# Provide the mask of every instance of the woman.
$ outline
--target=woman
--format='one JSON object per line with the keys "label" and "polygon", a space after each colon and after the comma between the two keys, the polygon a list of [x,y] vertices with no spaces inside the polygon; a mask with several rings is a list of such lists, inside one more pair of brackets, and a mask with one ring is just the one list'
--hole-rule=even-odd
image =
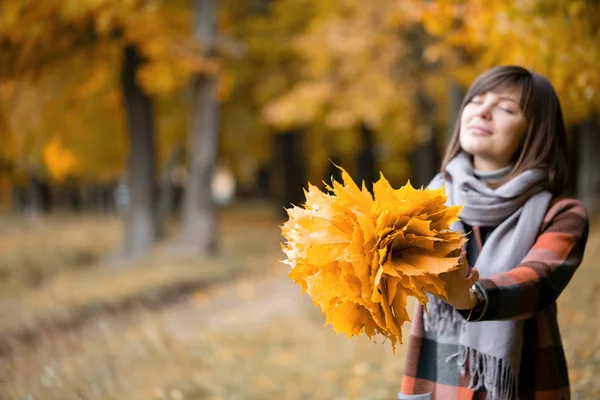
{"label": "woman", "polygon": [[441,170],[429,186],[433,188],[446,187],[450,204],[464,204],[460,221],[452,228],[464,230],[469,238],[461,257],[461,269],[444,275],[448,293],[447,299],[430,298],[429,315],[418,305],[413,321],[405,374],[399,399],[423,398],[442,399],[570,399],[568,373],[557,322],[556,300],[581,262],[588,234],[587,212],[579,201],[560,197],[567,175],[567,148],[565,128],[558,98],[549,80],[516,66],[501,66],[487,71],[477,78],[466,95]]}

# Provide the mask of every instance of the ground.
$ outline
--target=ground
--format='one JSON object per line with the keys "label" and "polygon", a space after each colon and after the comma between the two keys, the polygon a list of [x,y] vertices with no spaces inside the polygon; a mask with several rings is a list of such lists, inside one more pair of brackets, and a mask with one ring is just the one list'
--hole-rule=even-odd
{"label": "ground", "polygon": [[[287,267],[279,262],[283,255],[279,247],[279,215],[266,206],[254,205],[228,209],[221,215],[222,256],[213,260],[199,259],[181,254],[163,244],[147,259],[124,264],[104,255],[118,247],[120,227],[118,219],[95,216],[59,218],[33,226],[21,221],[13,223],[14,229],[0,229],[0,270],[11,283],[0,298],[0,399],[132,399],[161,399],[394,399],[400,386],[405,346],[400,345],[393,355],[390,343],[382,340],[372,343],[365,338],[349,339],[324,325],[324,316],[286,275]],[[600,236],[592,229],[584,262],[559,300],[560,323],[569,365],[574,399],[600,399],[600,383],[593,373],[600,368],[599,310],[600,270],[596,267],[600,254]],[[60,256],[65,262],[51,261],[52,268],[38,267],[33,260],[31,244],[25,244],[25,237],[56,251],[47,232],[54,230],[63,231],[55,240],[82,247],[77,258],[65,250]],[[90,244],[79,235],[65,236],[71,230],[105,235],[101,250],[84,248]],[[24,258],[30,268],[40,271],[33,280],[26,272],[14,273]],[[410,326],[406,323],[404,331],[407,339]]]}

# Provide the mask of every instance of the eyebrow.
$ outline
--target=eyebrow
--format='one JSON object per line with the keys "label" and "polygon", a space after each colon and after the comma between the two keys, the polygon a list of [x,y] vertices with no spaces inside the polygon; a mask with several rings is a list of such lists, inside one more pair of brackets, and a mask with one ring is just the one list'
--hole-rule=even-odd
{"label": "eyebrow", "polygon": [[499,99],[502,100],[511,101],[519,105],[520,105],[520,102],[515,99],[511,97],[505,96],[500,96]]}
{"label": "eyebrow", "polygon": [[[513,102],[519,106],[520,108],[520,102],[514,98],[509,96],[498,96],[498,99],[504,101],[509,101]],[[483,93],[475,95],[474,94],[473,98],[486,95]]]}

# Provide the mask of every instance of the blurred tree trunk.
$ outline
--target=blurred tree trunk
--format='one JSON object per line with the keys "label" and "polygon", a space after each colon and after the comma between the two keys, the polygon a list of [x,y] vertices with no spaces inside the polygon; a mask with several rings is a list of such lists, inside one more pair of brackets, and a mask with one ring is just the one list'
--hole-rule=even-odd
{"label": "blurred tree trunk", "polygon": [[159,226],[161,229],[159,232],[159,237],[164,237],[165,233],[164,231],[165,223],[172,214],[173,212],[175,197],[175,190],[172,178],[173,172],[177,166],[183,154],[183,149],[181,146],[177,146],[172,152],[163,169],[161,178],[160,191],[158,202],[158,212]]}
{"label": "blurred tree trunk", "polygon": [[569,168],[568,173],[567,186],[565,189],[565,195],[571,197],[578,197],[579,174],[578,167],[580,160],[579,125],[573,125],[566,127],[567,131],[568,154]]}
{"label": "blurred tree trunk", "polygon": [[41,216],[44,212],[44,200],[42,184],[41,180],[36,172],[29,174],[27,189],[26,202],[26,206],[25,210],[28,215],[34,217]]}
{"label": "blurred tree trunk", "polygon": [[273,138],[274,142],[273,151],[272,178],[276,187],[276,194],[278,203],[283,207],[288,208],[293,204],[299,205],[305,202],[303,188],[306,182],[306,173],[303,154],[303,136],[302,132],[296,131],[288,131],[274,134]]}
{"label": "blurred tree trunk", "polygon": [[422,186],[426,186],[437,173],[439,169],[440,159],[440,153],[435,139],[434,130],[432,126],[425,125],[420,128],[422,137],[427,135],[425,140],[418,144],[416,148],[409,157],[411,165],[411,183],[413,187],[418,188]]}
{"label": "blurred tree trunk", "polygon": [[578,131],[578,144],[579,162],[577,187],[578,197],[584,204],[591,215],[600,212],[600,158],[597,153],[600,151],[600,127],[598,121],[598,117],[592,117],[580,125]]}
{"label": "blurred tree trunk", "polygon": [[451,138],[454,133],[454,131],[462,102],[465,95],[466,94],[463,88],[455,81],[450,81],[448,89],[448,101],[447,128],[446,137],[444,143],[444,147],[447,146]]}
{"label": "blurred tree trunk", "polygon": [[373,184],[377,177],[373,152],[374,141],[373,132],[365,123],[362,123],[360,127],[360,148],[356,158],[356,172],[355,181],[361,187],[363,180],[368,190],[372,192]]}
{"label": "blurred tree trunk", "polygon": [[[217,99],[217,77],[204,75],[197,77],[194,86],[194,105],[190,138],[190,145],[189,168],[183,202],[183,229],[181,243],[184,247],[195,250],[200,254],[215,254],[218,249],[216,215],[216,209],[211,192],[211,178],[217,155],[220,109]],[[216,0],[194,0],[194,37],[209,47],[214,42],[216,19]]]}
{"label": "blurred tree trunk", "polygon": [[412,30],[409,34],[409,39],[412,46],[412,52],[415,62],[414,69],[415,67],[414,75],[417,79],[418,84],[416,94],[416,106],[419,111],[419,122],[415,133],[416,137],[416,147],[409,156],[411,171],[410,179],[413,186],[417,188],[422,186],[426,186],[439,170],[440,156],[435,128],[435,107],[434,103],[428,96],[426,89],[423,85],[424,80],[424,76],[428,71],[429,67],[423,57],[423,53],[428,36],[422,28],[419,27]]}
{"label": "blurred tree trunk", "polygon": [[67,200],[69,209],[74,212],[77,212],[81,211],[82,203],[80,189],[77,182],[73,179],[69,179],[66,184],[67,196]]}
{"label": "blurred tree trunk", "polygon": [[136,72],[142,61],[141,56],[134,47],[130,46],[125,49],[122,77],[123,91],[127,115],[129,136],[128,177],[129,199],[126,221],[125,244],[125,255],[132,257],[140,256],[147,252],[156,241],[158,229],[155,211],[155,157],[153,111],[151,101],[149,97],[136,82]]}
{"label": "blurred tree trunk", "polygon": [[323,180],[329,184],[334,180],[338,182],[342,182],[342,174],[340,170],[335,166],[341,166],[341,157],[335,152],[330,154],[330,158],[328,162],[326,170],[326,174]]}
{"label": "blurred tree trunk", "polygon": [[432,101],[425,95],[424,89],[420,88],[417,94],[417,102],[420,112],[420,122],[416,133],[417,137],[417,143],[416,147],[409,157],[411,168],[411,184],[416,188],[427,185],[439,170],[440,158],[440,152],[438,146],[434,123],[434,106]]}

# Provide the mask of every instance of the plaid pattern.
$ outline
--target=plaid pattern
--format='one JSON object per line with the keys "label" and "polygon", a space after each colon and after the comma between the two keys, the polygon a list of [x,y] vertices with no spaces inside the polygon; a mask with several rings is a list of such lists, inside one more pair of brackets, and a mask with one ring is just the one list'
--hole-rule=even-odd
{"label": "plaid pattern", "polygon": [[[487,305],[479,320],[525,319],[523,351],[518,391],[519,399],[552,400],[570,399],[568,372],[557,321],[556,299],[568,283],[581,262],[587,238],[589,226],[586,210],[580,202],[573,199],[557,198],[552,201],[544,218],[538,239],[521,264],[510,271],[480,280],[478,284],[487,300]],[[401,393],[410,394],[431,393],[433,399],[443,400],[486,399],[485,391],[474,392],[467,388],[470,377],[461,377],[454,363],[446,363],[446,358],[457,352],[457,346],[437,342],[435,332],[425,332],[423,325],[423,308],[417,305],[413,321]]]}

